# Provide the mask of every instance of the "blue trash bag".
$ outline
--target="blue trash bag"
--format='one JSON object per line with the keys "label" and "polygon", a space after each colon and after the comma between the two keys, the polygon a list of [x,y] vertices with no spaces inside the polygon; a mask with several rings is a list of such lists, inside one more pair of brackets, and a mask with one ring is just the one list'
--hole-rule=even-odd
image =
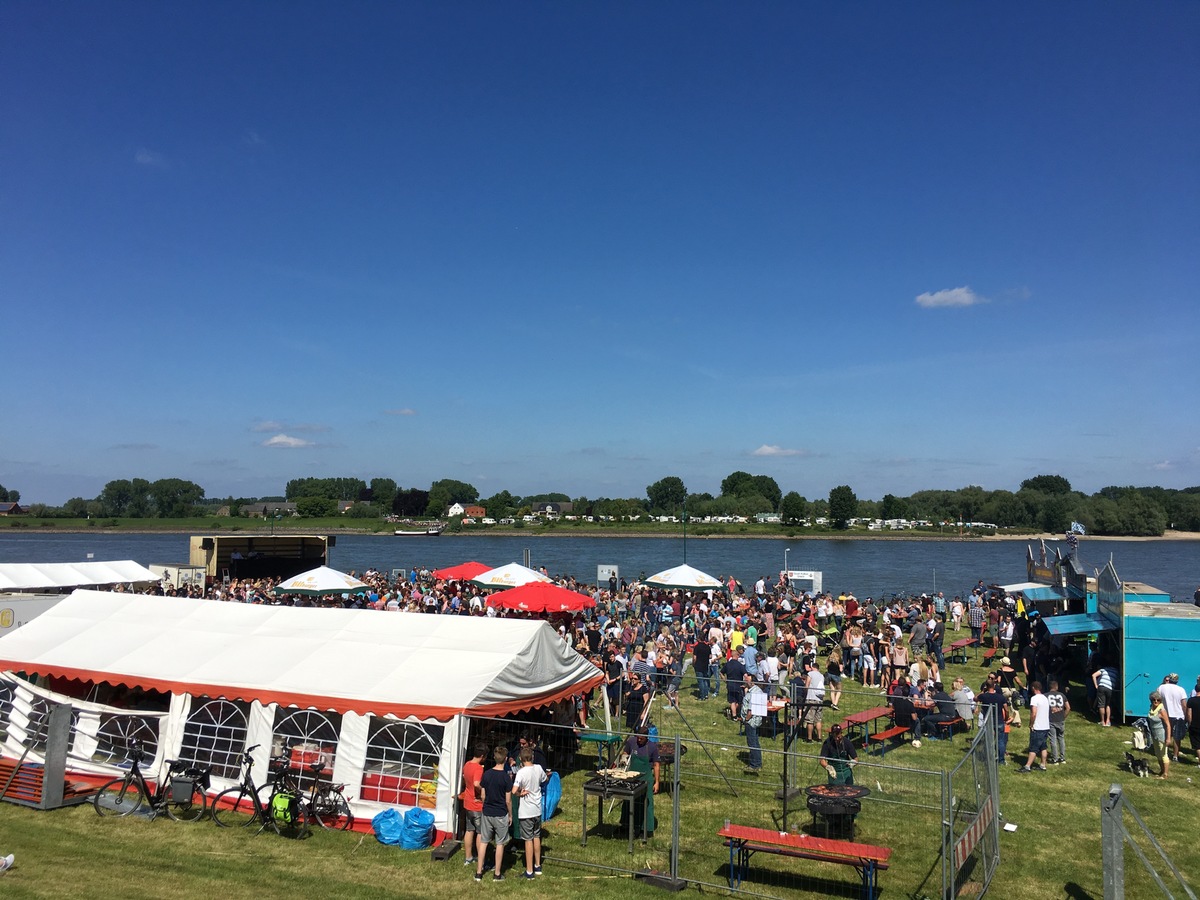
{"label": "blue trash bag", "polygon": [[431,845],[434,835],[434,814],[428,810],[416,807],[408,810],[404,815],[399,844],[402,849],[415,850],[425,849]]}
{"label": "blue trash bag", "polygon": [[543,788],[542,799],[542,821],[548,821],[555,813],[562,795],[561,779],[558,773],[554,771],[549,777]]}
{"label": "blue trash bag", "polygon": [[372,829],[378,841],[386,845],[400,845],[403,826],[403,822],[398,811],[393,808],[387,808],[372,818]]}

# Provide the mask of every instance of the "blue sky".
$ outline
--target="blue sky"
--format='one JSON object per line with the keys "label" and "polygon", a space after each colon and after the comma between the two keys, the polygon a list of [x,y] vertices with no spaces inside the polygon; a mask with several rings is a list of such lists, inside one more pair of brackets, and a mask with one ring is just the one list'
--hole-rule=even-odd
{"label": "blue sky", "polygon": [[0,290],[6,343],[0,481],[32,502],[95,496],[111,478],[187,477],[215,496],[281,493],[287,479],[308,476],[389,476],[407,488],[449,476],[493,492],[635,497],[666,474],[710,493],[735,469],[766,475],[812,499],[845,482],[864,498],[973,484],[1011,490],[1033,474],[1060,473],[1089,493],[1109,484],[1199,485],[1200,4],[412,3],[8,3],[0,13]]}

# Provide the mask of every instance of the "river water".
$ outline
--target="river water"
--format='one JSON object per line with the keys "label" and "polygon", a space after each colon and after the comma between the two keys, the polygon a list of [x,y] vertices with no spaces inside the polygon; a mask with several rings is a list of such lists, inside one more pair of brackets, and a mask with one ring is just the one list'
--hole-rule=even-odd
{"label": "river water", "polygon": [[[825,589],[833,591],[850,590],[860,597],[896,592],[943,590],[948,596],[965,593],[980,579],[988,583],[1012,583],[1025,581],[1025,541],[964,542],[948,541],[821,539],[730,539],[689,537],[686,542],[686,563],[715,576],[733,575],[748,589],[759,576],[776,577],[784,565],[786,548],[788,568],[823,571]],[[551,574],[570,574],[594,582],[597,565],[616,565],[626,579],[653,573],[685,562],[685,545],[680,537],[656,538],[542,537],[530,535],[409,537],[352,534],[338,536],[329,563],[342,571],[446,566],[472,560],[495,566],[522,561],[528,549],[533,566],[545,566]],[[0,564],[130,559],[145,565],[187,563],[188,535],[178,534],[81,533],[58,535],[37,532],[0,535]],[[1200,541],[1088,541],[1085,537],[1080,544],[1081,557],[1089,569],[1102,568],[1111,556],[1122,579],[1143,582],[1170,593],[1178,601],[1189,602],[1200,580]]]}

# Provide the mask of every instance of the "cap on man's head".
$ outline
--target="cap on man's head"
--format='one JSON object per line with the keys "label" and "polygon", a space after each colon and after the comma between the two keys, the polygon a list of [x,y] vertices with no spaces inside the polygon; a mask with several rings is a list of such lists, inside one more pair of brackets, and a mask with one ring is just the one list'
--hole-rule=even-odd
{"label": "cap on man's head", "polygon": [[1176,673],[1172,673],[1167,676],[1167,681],[1173,684],[1177,684],[1180,676]]}
{"label": "cap on man's head", "polygon": [[842,727],[840,723],[834,723],[830,729],[830,735],[835,737],[841,733]]}

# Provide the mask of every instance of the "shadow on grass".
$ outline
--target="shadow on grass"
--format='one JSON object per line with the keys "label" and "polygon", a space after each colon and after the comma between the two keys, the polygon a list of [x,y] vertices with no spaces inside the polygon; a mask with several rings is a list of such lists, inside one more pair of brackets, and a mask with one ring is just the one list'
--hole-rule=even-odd
{"label": "shadow on grass", "polygon": [[1098,900],[1094,895],[1079,885],[1073,882],[1068,882],[1064,887],[1066,897],[1070,898],[1070,900]]}
{"label": "shadow on grass", "polygon": [[[824,897],[837,897],[858,898],[862,896],[861,879],[852,871],[848,879],[840,880],[806,875],[802,876],[759,867],[751,864],[741,885],[741,890],[751,890],[755,887],[762,888],[780,888],[795,891],[800,890]],[[718,868],[713,874],[727,884],[730,876],[730,865],[726,863]],[[881,887],[877,891],[877,896],[882,897],[885,893],[885,889]]]}

